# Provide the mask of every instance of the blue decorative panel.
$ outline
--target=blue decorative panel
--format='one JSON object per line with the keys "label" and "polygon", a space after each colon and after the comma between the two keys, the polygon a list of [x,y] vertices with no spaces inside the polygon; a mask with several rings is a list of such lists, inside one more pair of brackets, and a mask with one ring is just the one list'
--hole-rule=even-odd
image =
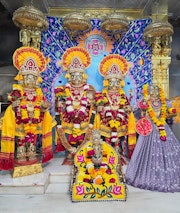
{"label": "blue decorative panel", "polygon": [[[75,46],[80,46],[84,47],[88,50],[91,55],[92,59],[91,65],[86,71],[88,75],[88,83],[94,86],[97,91],[101,91],[103,86],[103,77],[99,74],[98,67],[100,62],[104,56],[111,53],[115,54],[119,54],[125,57],[128,62],[130,67],[129,72],[125,77],[125,85],[124,89],[132,105],[135,106],[137,102],[141,97],[141,93],[142,87],[145,83],[149,82],[150,84],[152,78],[151,49],[147,42],[144,41],[143,36],[143,32],[147,25],[151,24],[151,19],[147,19],[137,20],[131,21],[129,25],[129,29],[126,34],[123,34],[121,40],[115,40],[111,37],[100,30],[101,20],[95,19],[91,20],[92,27],[92,31],[82,36],[76,40],[72,40],[63,28],[61,19],[56,17],[48,17],[49,25],[49,29],[42,34],[42,42],[41,49],[45,56],[50,58],[50,62],[47,67],[47,68],[42,74],[43,82],[41,86],[46,97],[54,105],[54,88],[62,84],[64,84],[68,81],[64,78],[64,72],[61,67],[61,57],[65,50],[70,47]],[[52,112],[53,114],[53,107]]]}

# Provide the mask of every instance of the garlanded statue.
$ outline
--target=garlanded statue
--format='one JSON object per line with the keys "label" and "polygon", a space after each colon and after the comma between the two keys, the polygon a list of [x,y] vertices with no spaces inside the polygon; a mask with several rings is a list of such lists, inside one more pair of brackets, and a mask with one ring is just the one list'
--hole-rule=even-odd
{"label": "garlanded statue", "polygon": [[126,200],[126,186],[124,182],[124,178],[121,170],[116,169],[119,161],[117,153],[112,146],[102,140],[99,130],[94,129],[92,132],[91,138],[84,143],[77,151],[74,158],[74,166],[72,172],[72,180],[71,185],[72,201],[78,202],[81,201],[95,201],[102,200],[100,201],[111,200]]}
{"label": "garlanded statue", "polygon": [[164,92],[162,88],[156,85],[149,86],[147,83],[143,88],[143,98],[139,105],[139,110],[135,113],[139,120],[137,123],[137,131],[139,134],[137,144],[134,151],[126,172],[126,179],[127,183],[135,187],[141,188],[154,191],[169,192],[180,192],[180,144],[171,129],[167,123],[167,120],[176,115],[176,110],[171,106],[171,102],[165,98]]}
{"label": "garlanded statue", "polygon": [[52,118],[49,113],[48,109],[50,105],[46,100],[38,83],[41,81],[40,73],[46,69],[47,61],[46,59],[40,51],[31,47],[21,47],[14,52],[13,57],[13,61],[14,65],[19,71],[18,75],[16,76],[15,80],[18,80],[18,84],[13,84],[13,88],[12,92],[8,96],[10,103],[11,103],[5,112],[3,119],[2,126],[1,148],[0,159],[0,169],[5,170],[10,170],[14,169],[14,166],[22,166],[31,165],[39,162],[40,155],[38,156],[36,148],[37,144],[38,136],[42,135],[42,153],[41,159],[42,163],[49,161],[53,157],[52,148]]}
{"label": "garlanded statue", "polygon": [[96,93],[96,103],[98,111],[95,121],[95,127],[100,130],[101,134],[105,139],[105,141],[113,146],[118,153],[128,158],[130,158],[132,154],[136,141],[135,119],[129,102],[123,90],[124,82],[123,77],[128,71],[128,64],[126,60],[121,56],[116,54],[112,54],[103,58],[100,63],[99,70],[100,74],[104,77],[104,88],[101,93]]}
{"label": "garlanded statue", "polygon": [[[90,55],[86,49],[78,47],[73,47],[66,50],[62,57],[62,65],[66,70],[67,72],[65,76],[68,80],[68,82],[66,85],[60,86],[55,89],[56,105],[57,109],[56,111],[60,114],[60,119],[57,119],[58,123],[57,130],[60,139],[65,149],[69,151],[69,159],[75,153],[79,145],[84,141],[85,133],[86,133],[90,123],[94,122],[90,122],[94,113],[93,108],[93,104],[95,91],[94,88],[86,83],[87,79],[87,75],[85,73],[85,69],[90,65],[91,61]],[[64,135],[63,132],[67,134],[67,139]]]}

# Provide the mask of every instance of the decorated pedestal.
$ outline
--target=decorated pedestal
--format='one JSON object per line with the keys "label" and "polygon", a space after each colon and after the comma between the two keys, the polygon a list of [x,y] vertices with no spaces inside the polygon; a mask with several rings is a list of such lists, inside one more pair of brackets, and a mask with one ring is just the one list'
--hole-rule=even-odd
{"label": "decorated pedestal", "polygon": [[76,153],[74,159],[74,165],[72,173],[71,191],[72,195],[72,201],[76,202],[85,201],[100,201],[113,200],[117,200],[126,201],[126,184],[125,186],[123,175],[120,169],[118,170],[119,163],[117,154],[113,147],[100,139],[95,133],[91,140],[87,141]]}
{"label": "decorated pedestal", "polygon": [[13,174],[13,178],[25,176],[34,174],[41,173],[43,171],[42,166],[40,163],[38,163],[34,164],[25,166],[19,166],[14,168]]}

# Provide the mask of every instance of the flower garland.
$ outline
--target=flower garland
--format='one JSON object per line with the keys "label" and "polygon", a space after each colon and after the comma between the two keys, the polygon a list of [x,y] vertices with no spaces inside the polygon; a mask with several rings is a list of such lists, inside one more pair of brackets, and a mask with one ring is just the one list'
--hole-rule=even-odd
{"label": "flower garland", "polygon": [[[126,98],[125,93],[122,89],[118,89],[120,90],[117,90],[121,98],[120,97],[120,102],[119,103],[122,108],[124,105],[126,105],[127,100],[126,100],[125,96]],[[104,88],[102,91],[102,95],[103,94],[106,96],[108,96],[108,89]]]}
{"label": "flower garland", "polygon": [[157,117],[154,110],[151,105],[150,100],[149,98],[148,100],[148,84],[147,84],[143,86],[143,89],[144,99],[147,100],[148,106],[147,111],[154,124],[158,127],[159,132],[160,136],[160,138],[162,141],[166,141],[167,133],[166,133],[164,125],[165,125],[167,116],[167,109],[165,96],[162,88],[160,86],[159,88],[159,92],[161,104],[160,116],[158,119]]}
{"label": "flower garland", "polygon": [[[127,125],[127,116],[124,110],[124,106],[127,105],[127,100],[125,94],[125,92],[121,89],[119,89],[118,92],[120,96],[120,101],[119,99],[118,107],[117,111],[116,118],[113,118],[113,111],[109,105],[107,106],[105,106],[105,115],[106,119],[107,119],[111,118],[108,123],[111,129],[112,129],[111,136],[111,143],[117,143],[118,141],[118,137],[117,130],[120,126],[121,125]],[[110,95],[108,95],[108,91],[107,89],[103,89],[102,94],[103,94],[107,97]],[[108,100],[109,103],[111,101],[107,98]],[[111,103],[110,104],[111,106]]]}
{"label": "flower garland", "polygon": [[[75,144],[80,141],[83,141],[84,137],[80,128],[80,123],[88,117],[87,109],[88,103],[88,99],[86,94],[89,89],[89,85],[85,84],[82,88],[79,94],[73,94],[74,92],[71,85],[68,82],[65,87],[65,92],[66,102],[65,100],[66,107],[66,111],[69,118],[74,120],[73,124],[72,135],[69,135],[69,139],[72,144]],[[74,95],[79,95],[78,99],[74,98]],[[77,120],[76,118],[77,116]]]}
{"label": "flower garland", "polygon": [[[26,134],[25,139],[26,142],[32,142],[35,137],[35,133],[37,128],[37,124],[41,122],[42,120],[42,116],[40,108],[41,102],[43,98],[43,94],[41,88],[36,88],[34,93],[29,100],[28,95],[24,89],[21,85],[14,85],[12,95],[16,94],[15,95],[17,96],[15,99],[14,95],[12,101],[15,100],[20,100],[20,105],[18,105],[15,107],[16,119],[16,123],[19,124],[23,123],[24,127],[24,130]],[[33,113],[33,117],[30,117],[29,115],[29,111]]]}
{"label": "flower garland", "polygon": [[[66,101],[66,107],[67,105],[66,109],[69,115],[70,114],[74,114],[75,110],[74,106],[73,105],[73,95],[71,91],[72,89],[70,84],[68,83],[67,85],[66,83],[65,92],[67,98]],[[83,87],[83,93],[82,93],[79,101],[80,103],[79,116],[84,115],[86,110],[86,108],[88,104],[88,100],[85,94],[86,94],[86,93],[89,89],[89,85],[86,85],[86,83]]]}

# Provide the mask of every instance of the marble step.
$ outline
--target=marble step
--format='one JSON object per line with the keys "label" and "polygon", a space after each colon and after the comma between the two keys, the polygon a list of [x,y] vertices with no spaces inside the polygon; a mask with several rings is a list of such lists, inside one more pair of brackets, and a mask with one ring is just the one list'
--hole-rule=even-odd
{"label": "marble step", "polygon": [[42,172],[44,173],[34,174],[36,175],[31,175],[24,177],[13,178],[10,172],[4,171],[0,171],[0,195],[22,195],[30,194],[28,195],[35,194],[44,194],[49,184],[49,174]]}
{"label": "marble step", "polygon": [[63,157],[59,158],[55,158],[53,159],[49,162],[44,165],[43,166],[43,172],[41,173],[20,177],[13,178],[11,172],[9,171],[0,171],[0,195],[13,195],[20,194],[18,195],[37,194],[45,194],[50,183],[56,184],[56,183],[68,185],[70,183],[71,167],[72,166],[62,165],[62,163],[64,159]]}
{"label": "marble step", "polygon": [[[70,183],[71,179],[71,174],[72,166],[66,165],[62,165],[63,161],[64,161],[64,157],[58,157],[60,158],[55,158],[53,159],[49,162],[44,165],[43,166],[43,172],[41,173],[36,174],[22,177],[13,178],[11,173],[8,171],[0,171],[0,195],[30,195],[35,194],[33,195],[40,194],[55,194],[62,193],[69,194]],[[128,193],[135,193],[145,191],[145,190],[138,189],[130,186],[126,186],[128,187]]]}

